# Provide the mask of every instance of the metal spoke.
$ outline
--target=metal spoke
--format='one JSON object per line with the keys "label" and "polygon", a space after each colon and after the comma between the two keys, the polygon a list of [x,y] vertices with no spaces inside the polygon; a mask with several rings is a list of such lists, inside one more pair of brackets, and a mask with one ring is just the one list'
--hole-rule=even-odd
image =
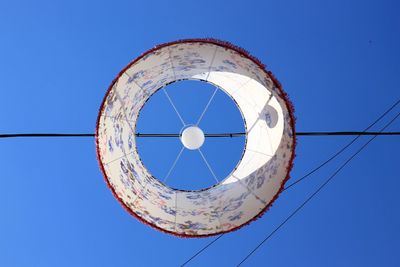
{"label": "metal spoke", "polygon": [[[216,93],[218,89],[218,87],[216,87],[211,97],[202,113],[199,118],[196,124],[194,125],[198,126],[198,125],[202,119],[202,118],[204,115]],[[210,75],[212,66],[217,52],[217,46],[212,57],[210,65],[208,69],[207,78],[206,76],[205,80],[208,81],[209,75]]]}
{"label": "metal spoke", "polygon": [[163,181],[165,183],[166,181],[169,177],[177,163],[181,155],[184,150],[184,147],[182,147],[175,160],[172,165]]}
{"label": "metal spoke", "polygon": [[198,126],[203,117],[212,101],[215,95],[218,90],[218,87],[216,87],[213,93],[206,106],[199,118],[196,124],[196,126]]}
{"label": "metal spoke", "polygon": [[178,111],[172,100],[169,95],[165,89],[164,87],[162,90],[166,96],[170,103],[173,108],[178,116],[184,127],[186,124],[183,119],[179,112]]}
{"label": "metal spoke", "polygon": [[219,183],[219,181],[216,176],[214,172],[209,164],[206,159],[204,155],[200,149],[198,149],[199,152],[204,161],[207,166],[209,170],[213,176],[216,182]]}

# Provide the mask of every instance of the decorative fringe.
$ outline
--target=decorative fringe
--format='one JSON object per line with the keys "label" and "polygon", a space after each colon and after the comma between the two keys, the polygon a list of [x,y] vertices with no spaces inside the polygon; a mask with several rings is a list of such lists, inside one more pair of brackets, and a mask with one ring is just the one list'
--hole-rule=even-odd
{"label": "decorative fringe", "polygon": [[[291,171],[294,163],[295,153],[295,149],[297,142],[295,127],[296,119],[294,115],[295,110],[293,105],[289,98],[288,94],[283,90],[281,84],[259,59],[251,55],[248,51],[229,42],[211,38],[198,38],[196,39],[183,39],[158,45],[142,54],[123,68],[112,82],[107,91],[100,106],[98,117],[96,122],[95,141],[97,159],[99,163],[101,171],[107,184],[115,198],[119,201],[123,208],[130,214],[143,223],[164,233],[170,234],[178,237],[191,238],[197,238],[210,237],[235,231],[249,224],[263,216],[265,212],[267,212],[284,189],[285,183],[289,180]],[[159,227],[144,220],[130,209],[117,194],[108,179],[103,165],[101,161],[98,136],[99,124],[104,105],[109,94],[117,80],[123,75],[123,73],[139,60],[153,52],[164,47],[184,43],[208,43],[220,46],[224,48],[233,50],[245,57],[251,60],[263,70],[268,77],[270,77],[273,82],[278,89],[282,98],[284,101],[288,110],[290,118],[290,122],[293,132],[292,154],[287,167],[287,174],[285,178],[282,182],[279,191],[270,202],[266,205],[264,209],[251,219],[245,223],[229,230],[209,234],[199,235],[191,235],[169,231]]]}

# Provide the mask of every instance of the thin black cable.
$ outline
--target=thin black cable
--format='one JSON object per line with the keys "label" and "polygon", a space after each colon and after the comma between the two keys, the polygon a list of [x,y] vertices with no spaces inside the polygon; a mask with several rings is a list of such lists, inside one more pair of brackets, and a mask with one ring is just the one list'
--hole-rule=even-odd
{"label": "thin black cable", "polygon": [[355,136],[353,135],[360,136],[368,136],[375,135],[373,136],[384,135],[400,135],[400,132],[371,132],[361,131],[363,132],[357,131],[342,131],[340,132],[297,132],[296,135],[299,136]]}
{"label": "thin black cable", "polygon": [[[388,135],[400,135],[400,132],[381,132],[383,133],[375,132],[369,132],[361,131],[363,132],[351,131],[345,131],[341,132],[297,132],[296,135],[299,136],[351,136],[355,135],[360,136],[367,136]],[[74,133],[69,134],[59,133],[26,133],[24,134],[0,134],[0,138],[26,137],[94,137],[96,134]],[[135,136],[138,137],[180,137],[182,134],[158,133],[136,133]],[[246,135],[246,133],[219,133],[215,134],[204,134],[205,137],[238,137]]]}
{"label": "thin black cable", "polygon": [[[400,99],[394,104],[374,122],[363,131],[361,132],[297,132],[296,135],[301,136],[312,136],[347,135],[358,135],[354,139],[336,153],[330,158],[316,168],[288,186],[283,190],[286,190],[303,180],[321,168],[335,158],[358,139],[361,135],[373,135],[371,141],[379,135],[400,135],[400,132],[365,132],[369,129],[374,125],[395,107],[400,101]],[[28,137],[94,137],[96,134],[71,134],[49,133],[29,133],[25,134],[0,134],[0,138]],[[181,134],[143,134],[137,133],[136,136],[139,137],[179,137]],[[245,133],[227,133],[223,134],[205,134],[206,137],[233,137],[245,135]],[[186,261],[182,266],[186,264],[215,242],[225,234],[222,234],[208,244]]]}
{"label": "thin black cable", "polygon": [[26,133],[24,134],[0,134],[0,138],[6,138],[25,137],[94,137],[95,135],[95,134],[75,133],[70,134],[60,133]]}
{"label": "thin black cable", "polygon": [[[290,188],[301,181],[305,179],[315,172],[317,171],[331,161],[341,154],[345,150],[361,137],[361,135],[358,135],[347,144],[343,147],[337,152],[324,162],[314,169],[302,177],[285,187],[284,190],[286,190]],[[365,128],[363,132],[367,131],[371,128],[377,123],[391,111],[400,103],[400,99],[398,99],[393,105],[382,114],[372,123],[366,128]]]}
{"label": "thin black cable", "polygon": [[224,235],[222,234],[220,235],[212,241],[209,243],[195,254],[185,262],[181,265],[181,267],[186,265],[189,262],[203,251],[206,249],[219,239]]}
{"label": "thin black cable", "polygon": [[[243,263],[259,248],[270,238],[298,212],[315,196],[345,167],[348,163],[352,160],[364,149],[378,136],[376,135],[372,137],[341,165],[327,180],[317,188],[317,190],[313,193],[298,207],[277,227],[261,242],[249,253],[243,259],[237,266],[239,266]],[[396,116],[381,129],[382,132],[384,130],[389,126],[400,116],[400,111]]]}
{"label": "thin black cable", "polygon": [[[332,156],[321,164],[309,172],[305,175],[294,182],[282,190],[284,191],[288,189],[298,183],[302,181],[317,171],[331,161],[342,153],[346,149],[354,143],[360,136],[360,135],[353,139]],[[375,125],[377,123],[391,111],[400,103],[400,99],[399,99],[389,108],[382,114],[362,132],[365,132]],[[184,263],[184,265],[186,264],[198,255],[216,241],[225,234],[221,234],[215,239],[209,243],[193,256],[188,260]]]}
{"label": "thin black cable", "polygon": [[[138,137],[181,137],[181,134],[161,133],[136,133],[135,136]],[[225,133],[207,134],[207,133],[203,135],[206,137],[237,137],[244,136],[247,134],[245,133]]]}
{"label": "thin black cable", "polygon": [[135,136],[138,137],[179,137],[182,135],[178,134],[161,134],[147,133],[149,134],[136,133]]}
{"label": "thin black cable", "polygon": [[[334,132],[296,132],[296,136],[353,136],[355,135],[359,136],[363,136],[368,135],[368,136],[375,135],[400,135],[400,132],[376,132],[356,131],[338,131]],[[138,137],[180,137],[181,135],[182,134],[160,133],[136,133],[135,135]],[[204,134],[205,137],[237,137],[244,136],[247,134],[243,132],[239,132],[241,133],[224,133],[208,134]]]}

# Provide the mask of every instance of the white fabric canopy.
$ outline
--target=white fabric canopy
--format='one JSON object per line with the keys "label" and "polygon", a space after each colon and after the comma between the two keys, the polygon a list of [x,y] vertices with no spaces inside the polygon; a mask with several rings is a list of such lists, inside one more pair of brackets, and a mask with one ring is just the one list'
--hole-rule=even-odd
{"label": "white fabric canopy", "polygon": [[[112,83],[105,97],[100,110],[96,132],[96,139],[98,159],[105,178],[115,196],[130,213],[144,222],[162,231],[180,236],[191,237],[208,236],[231,231],[240,228],[266,211],[283,188],[285,182],[288,178],[294,156],[295,137],[293,112],[290,102],[278,83],[259,61],[241,49],[222,41],[206,39],[178,41],[158,46],[142,55],[127,66]],[[241,112],[246,125],[246,143],[242,159],[229,176],[213,187],[197,191],[187,191],[170,188],[151,175],[142,163],[136,148],[135,129],[139,113],[148,98],[158,90],[171,83],[187,79],[205,81],[219,87],[235,101]]]}

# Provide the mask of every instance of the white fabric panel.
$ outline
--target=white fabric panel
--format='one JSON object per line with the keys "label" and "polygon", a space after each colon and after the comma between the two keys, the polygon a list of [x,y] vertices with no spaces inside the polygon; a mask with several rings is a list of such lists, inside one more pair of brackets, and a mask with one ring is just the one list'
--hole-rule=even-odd
{"label": "white fabric panel", "polygon": [[[264,69],[248,55],[234,47],[218,41],[194,40],[179,42],[159,47],[144,55],[127,68],[118,78],[109,91],[100,113],[96,134],[99,159],[112,190],[130,211],[149,224],[161,230],[178,235],[190,237],[212,235],[236,229],[257,217],[263,210],[267,208],[279,192],[288,175],[294,150],[293,123],[287,100],[272,81]],[[234,171],[220,183],[208,189],[189,192],[170,188],[153,177],[143,165],[137,152],[134,133],[139,112],[148,98],[158,90],[171,82],[185,79],[204,80],[219,87],[233,99],[240,110],[246,125],[246,143],[244,155]]]}

